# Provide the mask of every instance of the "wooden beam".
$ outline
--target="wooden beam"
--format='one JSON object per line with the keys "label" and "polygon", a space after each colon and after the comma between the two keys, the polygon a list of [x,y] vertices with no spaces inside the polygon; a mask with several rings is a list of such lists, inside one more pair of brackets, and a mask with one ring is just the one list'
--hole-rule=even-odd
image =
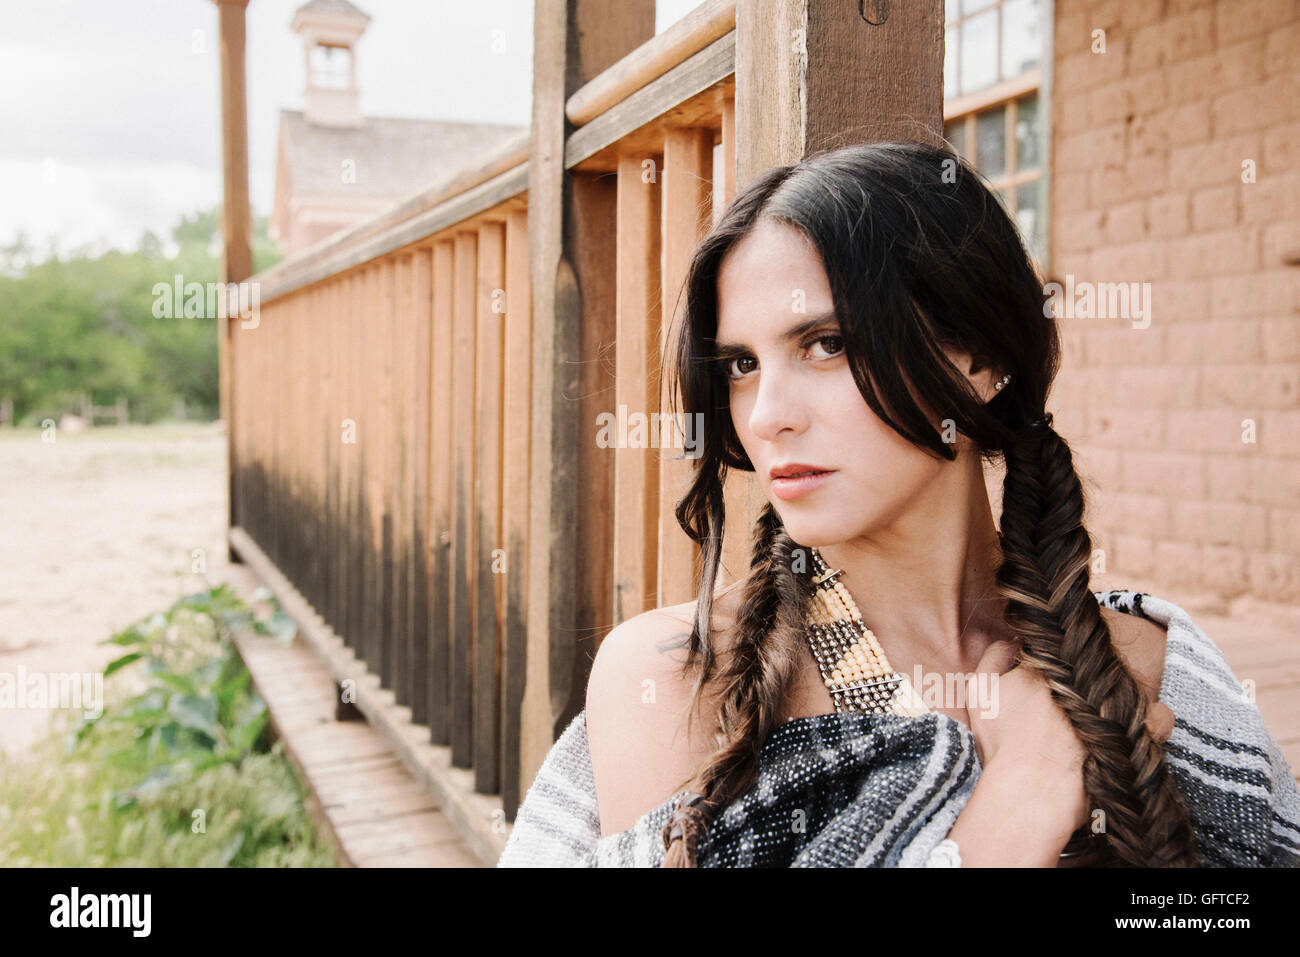
{"label": "wooden beam", "polygon": [[665,74],[735,27],[735,0],[706,0],[663,31],[632,51],[573,94],[566,105],[567,118],[576,126],[582,126]]}
{"label": "wooden beam", "polygon": [[[222,161],[223,183],[222,225],[223,246],[221,277],[225,283],[242,281],[252,274],[251,239],[251,218],[249,192],[245,52],[245,10],[248,0],[214,0],[218,8],[222,133]],[[219,382],[219,411],[227,432],[227,528],[238,525],[238,505],[235,480],[238,470],[232,391],[233,329],[234,319],[218,320]],[[230,561],[239,560],[234,551],[228,550]]]}
{"label": "wooden beam", "polygon": [[716,125],[726,99],[734,96],[735,34],[732,30],[704,49],[604,113],[568,138],[565,149],[565,163],[568,168],[615,171],[619,156],[631,153],[651,154],[659,152],[667,128]]}
{"label": "wooden beam", "polygon": [[585,689],[574,685],[576,647],[577,571],[574,567],[577,489],[580,404],[574,399],[580,379],[582,314],[581,294],[575,269],[578,254],[564,220],[572,178],[564,169],[565,139],[570,130],[564,111],[569,95],[654,34],[654,0],[632,0],[612,6],[601,0],[537,0],[534,9],[532,156],[528,166],[530,272],[532,279],[534,344],[529,549],[526,686],[521,711],[520,780],[531,782],[576,702],[580,708]]}
{"label": "wooden beam", "polygon": [[614,520],[615,449],[597,446],[597,419],[603,414],[616,412],[617,292],[617,176],[582,172],[571,175],[567,212],[566,244],[580,294],[581,361],[578,367],[578,386],[571,405],[579,423],[577,499],[575,516],[576,548],[574,552],[576,601],[570,677],[570,698],[562,717],[572,717],[585,706],[585,688],[597,648],[615,623],[610,613],[615,588]]}
{"label": "wooden beam", "polygon": [[944,3],[940,0],[913,0],[907,3],[887,3],[882,0],[736,0],[736,105],[738,182],[742,186],[770,166],[793,163],[818,150],[891,139],[938,143],[942,134],[942,84],[944,41]]}

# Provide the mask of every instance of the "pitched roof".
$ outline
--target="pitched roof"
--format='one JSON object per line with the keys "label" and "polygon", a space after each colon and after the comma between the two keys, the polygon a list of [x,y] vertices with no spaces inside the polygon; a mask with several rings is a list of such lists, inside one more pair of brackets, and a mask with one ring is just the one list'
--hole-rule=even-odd
{"label": "pitched roof", "polygon": [[[388,117],[363,117],[359,128],[337,128],[308,123],[300,110],[280,110],[280,132],[291,189],[297,193],[406,197],[465,167],[475,155],[491,150],[527,127],[512,125],[471,123]],[[345,162],[351,159],[356,180],[344,182]]]}

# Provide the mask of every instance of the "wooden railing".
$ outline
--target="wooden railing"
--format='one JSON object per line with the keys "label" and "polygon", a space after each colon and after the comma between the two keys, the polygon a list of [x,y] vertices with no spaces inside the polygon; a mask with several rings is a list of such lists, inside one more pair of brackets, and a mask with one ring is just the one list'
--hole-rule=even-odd
{"label": "wooden railing", "polygon": [[[798,130],[774,122],[758,91],[786,103],[771,77],[810,68],[808,54],[793,52],[783,22],[800,4],[713,0],[619,58],[636,40],[653,34],[653,2],[621,3],[617,24],[605,5],[544,0],[536,5],[533,132],[422,194],[261,274],[260,320],[228,324],[232,540],[267,556],[437,744],[449,747],[452,767],[472,768],[475,790],[500,796],[508,820],[556,734],[583,707],[586,677],[599,640],[617,623],[650,608],[692,600],[698,587],[697,549],[678,526],[672,511],[691,476],[691,461],[673,448],[605,448],[597,440],[599,416],[667,411],[660,359],[681,308],[682,287],[692,251],[745,176],[811,144],[808,127],[829,131],[853,97],[810,100],[787,114]],[[744,475],[729,484],[723,584],[745,571],[752,515],[760,501]],[[937,81],[943,5],[927,0],[925,21],[905,10],[897,35],[924,47]],[[737,36],[748,38],[746,66],[749,140],[737,139]],[[821,22],[807,24],[799,38],[831,52],[841,27]],[[892,77],[871,94],[891,117],[908,91]],[[856,3],[819,0],[868,30]],[[926,122],[942,127],[937,95]],[[858,72],[891,68],[884,55]],[[896,57],[918,61],[903,43]]]}
{"label": "wooden railing", "polygon": [[[505,624],[528,625],[527,556],[536,543],[529,531],[533,351],[529,254],[528,141],[522,138],[430,190],[263,273],[258,323],[232,323],[232,450],[234,519],[340,637],[450,753],[453,766],[473,767],[478,791],[510,791],[506,812],[511,819],[521,788],[517,743],[510,761],[504,739],[519,740],[525,645],[520,627],[510,642]],[[586,555],[606,554],[599,588],[606,595],[584,638],[598,638],[617,622],[667,599],[691,598],[695,545],[675,526],[672,493],[689,474],[689,462],[667,459],[672,450],[597,447],[596,413],[660,411],[661,303],[675,300],[692,248],[710,224],[716,146],[722,142],[722,168],[731,168],[733,144],[734,3],[713,3],[620,61],[569,98],[566,113],[584,122],[565,143],[564,166],[615,199],[610,252],[618,250],[608,318],[589,344],[606,352],[575,380],[602,383],[598,390],[572,389],[582,470],[604,487],[587,486]]]}

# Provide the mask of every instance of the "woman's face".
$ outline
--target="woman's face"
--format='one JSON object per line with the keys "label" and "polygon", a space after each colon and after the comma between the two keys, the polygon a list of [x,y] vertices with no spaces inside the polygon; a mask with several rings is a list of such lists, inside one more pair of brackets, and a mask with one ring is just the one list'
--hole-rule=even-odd
{"label": "woman's face", "polygon": [[[822,260],[803,232],[780,221],[762,220],[724,256],[717,282],[719,308],[717,346],[722,375],[730,377],[730,407],[735,430],[767,495],[794,541],[812,547],[835,544],[885,529],[921,497],[945,465],[897,434],[870,409],[857,387],[848,364]],[[770,471],[794,462],[830,472],[802,485],[774,480]]]}

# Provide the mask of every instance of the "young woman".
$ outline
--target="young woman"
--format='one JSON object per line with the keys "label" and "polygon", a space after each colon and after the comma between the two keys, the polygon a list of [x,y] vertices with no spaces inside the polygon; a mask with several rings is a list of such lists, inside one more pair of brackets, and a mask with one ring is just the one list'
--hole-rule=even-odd
{"label": "young woman", "polygon": [[[684,326],[673,366],[685,412],[704,415],[703,454],[676,517],[703,552],[699,600],[639,615],[612,630],[593,662],[585,709],[556,743],[522,805],[501,863],[696,866],[937,865],[1134,866],[1300,864],[1300,795],[1281,751],[1215,645],[1178,606],[1146,594],[1089,590],[1093,544],[1084,526],[1084,495],[1068,446],[1044,408],[1059,362],[1059,336],[1038,277],[1007,214],[976,172],[950,152],[918,144],[887,143],[841,149],[767,171],[741,192],[695,253],[687,282]],[[723,483],[729,469],[754,472],[768,499],[756,523],[749,577],[715,595],[723,522]],[[994,521],[984,478],[985,460],[1005,464],[1000,527]]]}

